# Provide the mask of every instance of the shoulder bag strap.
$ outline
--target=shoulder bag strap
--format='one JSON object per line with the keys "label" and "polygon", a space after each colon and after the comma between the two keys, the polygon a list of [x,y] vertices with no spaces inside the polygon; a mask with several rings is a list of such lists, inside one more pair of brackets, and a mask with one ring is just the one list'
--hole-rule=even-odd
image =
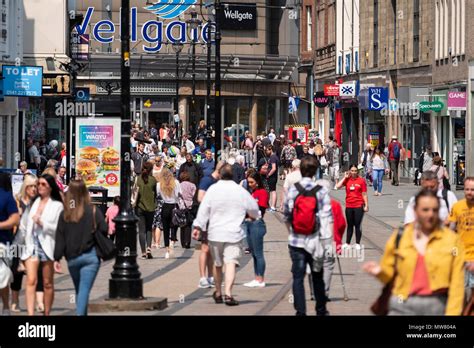
{"label": "shoulder bag strap", "polygon": [[397,252],[399,247],[400,241],[404,231],[404,227],[402,226],[401,225],[398,229],[397,234],[395,241],[395,247],[394,251],[395,255],[394,274],[392,279],[394,280],[396,278],[397,274],[397,259],[398,261]]}
{"label": "shoulder bag strap", "polygon": [[94,204],[92,207],[93,223],[93,229],[92,233],[95,233],[97,228],[96,221],[96,207]]}
{"label": "shoulder bag strap", "polygon": [[188,206],[187,206],[185,201],[184,198],[180,192],[178,195],[178,196],[182,201],[185,208],[185,209],[189,209]]}

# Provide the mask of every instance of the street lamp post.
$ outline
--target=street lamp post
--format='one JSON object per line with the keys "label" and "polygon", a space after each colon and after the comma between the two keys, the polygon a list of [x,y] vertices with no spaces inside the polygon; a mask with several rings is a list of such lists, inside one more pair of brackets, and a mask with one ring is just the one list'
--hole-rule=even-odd
{"label": "street lamp post", "polygon": [[222,113],[221,106],[222,108],[221,91],[221,37],[220,20],[221,4],[220,0],[215,0],[215,43],[216,47],[215,66],[215,140],[216,142],[215,147],[217,158],[219,158],[221,154],[223,140],[222,125]]}
{"label": "street lamp post", "polygon": [[191,44],[192,66],[192,104],[193,110],[195,105],[196,85],[196,31],[198,27],[202,24],[202,21],[197,18],[198,15],[196,11],[194,5],[191,12],[191,18],[186,21],[191,30],[191,36],[190,34]]}
{"label": "street lamp post", "polygon": [[137,224],[138,220],[131,206],[131,167],[130,163],[131,159],[130,148],[131,119],[130,104],[130,65],[131,61],[130,52],[130,0],[122,0],[121,23],[121,123],[121,162],[120,185],[121,198],[120,203],[120,212],[114,220],[116,226],[117,246],[118,252],[109,283],[109,299],[143,299],[143,283],[137,262]]}
{"label": "street lamp post", "polygon": [[176,86],[175,107],[175,112],[179,114],[179,89],[180,85],[179,74],[179,56],[183,48],[183,44],[179,41],[176,42],[171,45],[173,49],[176,54]]}

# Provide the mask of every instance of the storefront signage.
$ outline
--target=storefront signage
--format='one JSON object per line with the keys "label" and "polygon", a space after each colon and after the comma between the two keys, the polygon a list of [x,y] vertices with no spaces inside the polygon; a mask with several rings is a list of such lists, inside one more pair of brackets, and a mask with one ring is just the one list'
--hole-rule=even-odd
{"label": "storefront signage", "polygon": [[81,102],[86,102],[90,100],[90,88],[78,88],[74,89],[74,96],[76,101]]}
{"label": "storefront signage", "polygon": [[350,83],[345,83],[339,84],[339,96],[345,98],[354,98],[356,95],[356,87],[355,82],[348,82]]}
{"label": "storefront signage", "polygon": [[42,97],[42,85],[43,69],[42,67],[24,66],[12,66],[4,65],[2,68],[2,72],[4,80],[4,86],[3,88],[5,96],[13,96],[36,97]]}
{"label": "storefront signage", "polygon": [[120,158],[121,122],[120,118],[97,119],[85,118],[77,118],[76,123],[76,164],[75,168],[77,175],[83,178],[88,186],[98,186],[108,189],[108,196],[113,197],[120,194]]}
{"label": "storefront signage", "polygon": [[328,106],[330,101],[330,97],[326,96],[325,96],[324,92],[316,92],[315,96],[314,97],[314,102],[317,108],[324,108]]}
{"label": "storefront signage", "polygon": [[387,109],[389,100],[389,93],[388,88],[376,87],[374,88],[369,88],[369,105],[368,109],[372,111],[380,111],[384,109]]}
{"label": "storefront signage", "polygon": [[4,100],[4,90],[3,92],[4,87],[3,78],[0,78],[0,102],[3,102]]}
{"label": "storefront signage", "polygon": [[443,102],[439,101],[434,101],[430,102],[428,101],[424,101],[419,103],[419,110],[422,112],[427,112],[432,111],[437,112],[441,112],[445,106]]}
{"label": "storefront signage", "polygon": [[326,84],[325,86],[324,84],[324,95],[327,96],[336,96],[338,97],[340,92],[339,85],[335,84],[330,85]]}
{"label": "storefront signage", "polygon": [[228,30],[257,30],[257,9],[256,4],[252,4],[243,6],[243,4],[237,4],[225,3],[220,13],[220,19],[221,29]]}
{"label": "storefront signage", "polygon": [[[162,49],[165,37],[168,42],[173,43],[177,42],[188,43],[188,24],[184,21],[174,20],[168,23],[162,21],[150,20],[140,25],[138,19],[138,7],[131,7],[131,42],[143,42],[142,49],[148,53],[157,53]],[[75,27],[79,36],[86,34],[87,29],[91,26],[91,38],[101,43],[106,44],[112,43],[117,38],[117,32],[120,28],[121,24],[121,19],[119,24],[115,24],[112,20],[107,19],[101,20],[94,24],[90,22],[95,11],[95,7],[89,7],[86,12],[83,22]],[[194,0],[191,0],[181,5],[163,4],[156,4],[145,8],[163,19],[171,19],[176,18],[192,6]],[[204,24],[203,27],[192,30],[192,36],[197,42],[201,36],[203,42],[208,42],[208,26],[211,25],[211,31],[214,31],[215,24],[210,22]],[[139,36],[140,31],[141,39]]]}
{"label": "storefront signage", "polygon": [[448,94],[448,110],[449,110],[458,111],[456,110],[465,111],[467,108],[467,96],[466,92],[454,91],[450,91]]}
{"label": "storefront signage", "polygon": [[389,102],[389,110],[392,111],[398,111],[398,103],[397,99],[390,99]]}
{"label": "storefront signage", "polygon": [[68,74],[43,74],[43,95],[65,96],[69,96],[72,94],[71,87],[71,83],[72,77]]}

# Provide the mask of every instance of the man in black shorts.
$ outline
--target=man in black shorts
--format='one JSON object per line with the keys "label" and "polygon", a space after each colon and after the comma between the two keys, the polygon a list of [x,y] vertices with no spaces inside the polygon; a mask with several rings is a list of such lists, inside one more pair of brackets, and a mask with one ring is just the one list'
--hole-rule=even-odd
{"label": "man in black shorts", "polygon": [[274,151],[273,146],[270,145],[265,148],[265,158],[261,159],[258,165],[258,170],[265,182],[266,189],[267,189],[270,195],[270,211],[276,212],[277,196],[276,190],[278,179],[278,172],[279,160]]}

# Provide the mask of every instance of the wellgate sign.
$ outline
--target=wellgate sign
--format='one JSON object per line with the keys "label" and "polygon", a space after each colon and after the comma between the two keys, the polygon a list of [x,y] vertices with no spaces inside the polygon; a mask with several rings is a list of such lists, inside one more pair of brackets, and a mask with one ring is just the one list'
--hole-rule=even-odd
{"label": "wellgate sign", "polygon": [[[140,25],[138,22],[138,8],[134,6],[131,10],[131,42],[144,41],[143,50],[149,53],[158,53],[162,48],[164,42],[174,43],[178,41],[182,43],[188,42],[188,23],[178,20],[173,20],[167,23],[156,20],[150,20]],[[198,1],[196,0],[181,0],[178,6],[176,0],[173,1],[175,5],[167,4],[163,1],[145,8],[163,19],[172,19],[177,18]],[[121,23],[117,24],[110,20],[106,19],[93,24],[91,30],[90,34],[93,39],[104,44],[112,43],[115,39],[116,33],[120,33],[120,27]],[[208,26],[214,32],[214,23],[206,23],[201,28],[191,29],[191,36],[194,40],[208,42]],[[88,29],[91,25],[91,20],[95,11],[95,7],[89,7],[85,15],[82,23],[77,25],[76,28],[78,35],[82,35],[87,34]]]}

